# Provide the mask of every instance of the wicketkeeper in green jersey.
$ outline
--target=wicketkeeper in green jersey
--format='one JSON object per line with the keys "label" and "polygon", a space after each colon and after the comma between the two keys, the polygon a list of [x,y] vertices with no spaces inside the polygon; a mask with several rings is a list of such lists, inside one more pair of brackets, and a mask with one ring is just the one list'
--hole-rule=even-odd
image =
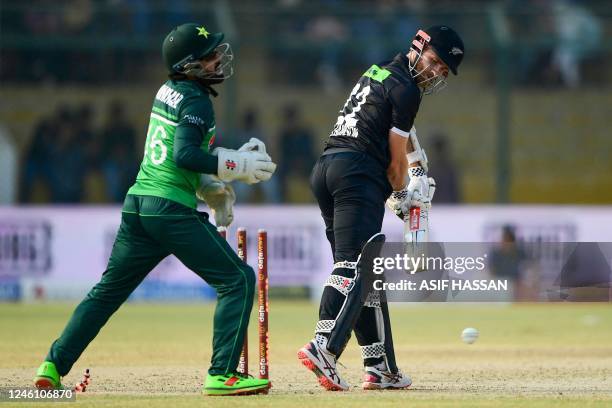
{"label": "wicketkeeper in green jersey", "polygon": [[239,181],[251,184],[269,180],[276,168],[260,140],[252,139],[238,150],[218,148],[209,153],[209,148],[215,138],[215,117],[210,95],[217,96],[211,86],[231,76],[233,55],[229,43],[223,43],[223,33],[210,33],[204,25],[184,24],[170,31],[163,43],[163,57],[170,76],[156,94],[151,113],[143,160],[135,184],[129,189],[123,206],[121,223],[106,270],[99,281],[77,307],[61,335],[52,345],[44,363],[39,368],[35,378],[36,387],[61,388],[60,378],[68,373],[75,362],[111,316],[158,263],[171,253],[217,291],[217,306],[215,310],[211,364],[202,392],[211,395],[230,395],[264,392],[270,387],[269,380],[252,378],[238,374],[236,370],[253,303],[255,279],[254,271],[237,256],[208,219],[208,215],[197,211],[196,195],[210,206],[218,226],[227,226],[232,220],[232,207],[235,197],[228,182]]}

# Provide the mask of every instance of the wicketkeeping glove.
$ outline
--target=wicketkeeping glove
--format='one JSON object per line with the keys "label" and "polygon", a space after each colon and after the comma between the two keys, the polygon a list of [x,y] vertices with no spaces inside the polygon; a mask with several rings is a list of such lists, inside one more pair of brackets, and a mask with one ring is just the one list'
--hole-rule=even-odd
{"label": "wicketkeeping glove", "polygon": [[196,191],[197,198],[205,202],[210,208],[215,220],[215,225],[218,227],[222,226],[225,227],[229,226],[233,220],[233,206],[236,200],[235,194],[231,185],[226,184],[213,175],[203,174],[201,177],[201,182],[200,186]]}
{"label": "wicketkeeping glove", "polygon": [[276,169],[276,165],[267,153],[253,150],[239,151],[222,148],[216,148],[212,154],[218,156],[218,168],[217,175],[222,181],[227,182],[235,180],[241,181],[249,184],[253,184],[269,180]]}
{"label": "wicketkeeping glove", "polygon": [[266,147],[263,141],[260,140],[256,138],[250,138],[250,140],[239,148],[238,150],[239,152],[250,151],[258,151],[264,153],[266,153]]}

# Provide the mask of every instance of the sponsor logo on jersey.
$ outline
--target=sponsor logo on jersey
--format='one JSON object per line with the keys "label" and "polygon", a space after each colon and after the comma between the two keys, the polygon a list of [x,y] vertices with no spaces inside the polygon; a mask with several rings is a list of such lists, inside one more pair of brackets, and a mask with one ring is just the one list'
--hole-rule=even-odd
{"label": "sponsor logo on jersey", "polygon": [[174,90],[166,85],[162,85],[162,86],[159,90],[156,95],[156,99],[165,104],[175,109],[176,109],[177,105],[181,102],[184,97],[184,95]]}
{"label": "sponsor logo on jersey", "polygon": [[205,121],[201,118],[197,116],[188,114],[183,117],[187,120],[188,123],[196,125],[201,126],[205,124]]}

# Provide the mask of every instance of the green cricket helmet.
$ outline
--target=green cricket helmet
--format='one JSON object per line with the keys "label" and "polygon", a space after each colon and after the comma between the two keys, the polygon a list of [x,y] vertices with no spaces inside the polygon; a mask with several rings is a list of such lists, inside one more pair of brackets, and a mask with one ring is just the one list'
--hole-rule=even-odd
{"label": "green cricket helmet", "polygon": [[[174,28],[164,39],[162,50],[163,59],[170,74],[184,74],[206,79],[221,80],[229,78],[233,73],[232,61],[233,55],[230,44],[222,42],[224,38],[224,34],[220,32],[210,33],[204,25],[192,23],[186,23]],[[214,72],[206,72],[198,61],[216,52],[220,53],[221,57]]]}

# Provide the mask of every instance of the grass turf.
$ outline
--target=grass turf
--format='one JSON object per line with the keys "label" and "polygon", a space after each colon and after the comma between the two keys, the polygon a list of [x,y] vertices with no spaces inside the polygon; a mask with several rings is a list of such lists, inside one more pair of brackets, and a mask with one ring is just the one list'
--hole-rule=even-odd
{"label": "grass turf", "polygon": [[[128,304],[120,309],[86,351],[63,383],[67,385],[77,383],[84,367],[92,370],[92,384],[86,393],[77,397],[76,406],[132,407],[183,406],[229,406],[238,403],[243,406],[366,406],[371,407],[407,404],[413,407],[566,406],[610,406],[612,399],[612,306],[608,304],[430,305],[391,305],[397,359],[401,368],[413,378],[413,386],[408,391],[367,392],[360,390],[361,368],[359,349],[352,339],[341,361],[346,367],[339,370],[354,387],[347,393],[329,393],[319,388],[313,376],[299,364],[295,355],[298,348],[311,338],[316,320],[317,305],[305,302],[272,301],[270,310],[271,376],[273,387],[269,395],[232,398],[206,398],[199,393],[210,356],[213,304],[189,305]],[[0,312],[0,386],[16,387],[29,385],[36,369],[69,317],[74,305],[56,304],[1,304]],[[250,372],[257,372],[257,325],[254,313],[250,330]],[[480,337],[474,345],[463,344],[459,337],[462,329],[469,326],[479,328]],[[3,407],[25,405],[3,403]]]}

